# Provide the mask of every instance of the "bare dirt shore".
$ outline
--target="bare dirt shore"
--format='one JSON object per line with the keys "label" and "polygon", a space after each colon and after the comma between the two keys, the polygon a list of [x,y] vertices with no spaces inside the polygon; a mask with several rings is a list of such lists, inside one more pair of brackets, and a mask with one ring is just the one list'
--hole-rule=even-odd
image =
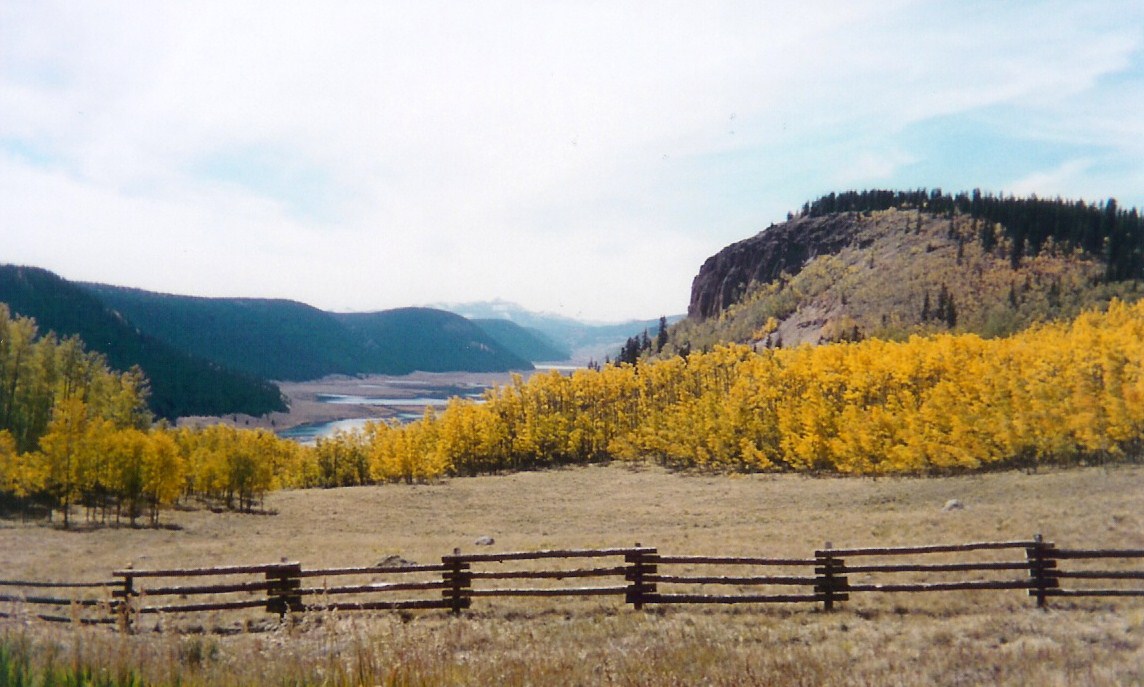
{"label": "bare dirt shore", "polygon": [[399,376],[374,375],[362,376],[333,375],[321,379],[302,382],[278,382],[279,387],[288,400],[290,410],[258,417],[241,414],[218,417],[180,417],[179,426],[199,426],[222,422],[248,428],[263,428],[277,431],[301,425],[360,418],[392,419],[398,414],[392,407],[368,403],[330,403],[319,400],[321,395],[382,397],[389,398],[416,398],[430,391],[453,387],[460,392],[470,391],[475,393],[485,388],[510,382],[513,374],[521,374],[525,379],[535,371],[523,371],[518,373],[481,373],[459,372],[435,373],[418,372]]}

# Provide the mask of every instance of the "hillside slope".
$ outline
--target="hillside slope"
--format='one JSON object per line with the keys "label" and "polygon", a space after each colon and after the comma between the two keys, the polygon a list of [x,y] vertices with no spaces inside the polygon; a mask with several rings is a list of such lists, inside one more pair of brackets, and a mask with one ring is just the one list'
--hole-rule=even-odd
{"label": "hillside slope", "polygon": [[414,371],[502,371],[531,368],[530,363],[510,353],[471,322],[451,313],[425,308],[409,308],[371,313],[333,314],[290,300],[238,298],[206,298],[163,294],[98,284],[83,284],[85,288],[148,333],[190,353],[263,378],[286,381],[303,381],[333,374],[403,374]]}
{"label": "hillside slope", "polygon": [[390,374],[406,374],[414,371],[435,372],[462,370],[474,372],[493,372],[533,368],[531,363],[503,346],[473,322],[456,314],[429,308],[401,308],[373,313],[334,314],[333,318],[361,340],[364,351],[358,372]]}
{"label": "hillside slope", "polygon": [[[509,321],[526,329],[538,331],[554,343],[562,350],[567,349],[570,353],[564,358],[583,363],[614,356],[627,338],[640,335],[644,331],[655,333],[659,319],[633,320],[616,323],[596,323],[582,321],[559,315],[531,312],[514,303],[498,300],[457,304],[443,304],[438,307],[461,315],[482,324],[491,321]],[[682,319],[683,315],[667,315],[668,322],[675,322]],[[532,358],[538,362],[548,358]]]}
{"label": "hillside slope", "polygon": [[138,364],[149,380],[151,392],[148,405],[157,416],[170,419],[187,415],[220,415],[240,412],[255,415],[285,409],[285,402],[277,387],[270,383],[222,368],[217,364],[182,352],[155,337],[145,334],[86,290],[46,270],[28,267],[0,265],[0,302],[7,303],[12,313],[35,319],[41,333],[54,332],[61,337],[76,336],[84,342],[87,349],[103,354],[112,368],[125,371]]}
{"label": "hillside slope", "polygon": [[[1139,278],[1129,270],[1140,250],[1140,237],[1133,234],[1117,243],[1106,213],[1091,207],[1081,215],[1097,227],[1089,233],[1087,223],[1072,233],[1081,238],[1075,242],[1061,232],[1061,220],[1042,211],[1045,230],[1016,213],[1009,224],[961,211],[956,204],[922,204],[876,210],[809,211],[730,246],[707,260],[694,280],[688,318],[672,328],[667,354],[731,341],[762,346],[785,346],[873,337],[895,339],[938,331],[975,332],[989,337],[1013,333],[1037,322],[1073,317],[1082,310],[1102,306],[1114,297],[1133,302],[1144,294]],[[1137,213],[1120,213],[1130,226],[1139,226]],[[1061,204],[1072,212],[1076,206]]]}
{"label": "hillside slope", "polygon": [[164,294],[99,284],[82,284],[84,288],[149,334],[190,353],[266,379],[293,380],[312,379],[331,373],[356,371],[360,343],[331,315],[308,305],[288,300],[238,298],[207,298]]}
{"label": "hillside slope", "polygon": [[519,357],[534,362],[567,361],[571,356],[571,351],[552,339],[541,330],[523,326],[506,319],[473,319],[472,321],[497,342]]}

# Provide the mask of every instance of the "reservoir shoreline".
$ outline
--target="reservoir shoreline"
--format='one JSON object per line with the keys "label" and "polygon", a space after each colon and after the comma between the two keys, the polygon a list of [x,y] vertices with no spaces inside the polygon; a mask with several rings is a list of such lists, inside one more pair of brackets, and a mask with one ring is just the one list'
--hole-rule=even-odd
{"label": "reservoir shoreline", "polygon": [[279,387],[288,400],[289,410],[258,417],[241,414],[221,416],[200,416],[180,418],[176,425],[198,427],[222,423],[248,429],[263,428],[280,434],[292,429],[311,427],[328,423],[339,423],[340,427],[352,428],[367,420],[386,421],[409,419],[413,412],[419,417],[427,404],[440,409],[450,397],[478,398],[487,389],[512,382],[514,374],[526,380],[534,374],[550,372],[554,369],[567,373],[576,367],[554,365],[512,372],[479,373],[471,372],[414,373],[399,376],[383,375],[368,375],[358,376],[334,375],[315,380],[302,382],[277,382]]}

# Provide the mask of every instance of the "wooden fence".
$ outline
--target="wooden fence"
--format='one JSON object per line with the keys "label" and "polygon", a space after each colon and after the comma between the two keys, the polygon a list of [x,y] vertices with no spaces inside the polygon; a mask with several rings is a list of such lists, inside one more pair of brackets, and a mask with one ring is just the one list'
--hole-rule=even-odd
{"label": "wooden fence", "polygon": [[740,557],[661,554],[651,547],[462,554],[458,551],[442,557],[440,563],[309,569],[296,562],[189,569],[117,570],[112,581],[81,583],[0,580],[0,599],[0,617],[35,616],[48,620],[90,623],[117,623],[127,631],[144,616],[242,611],[281,616],[319,611],[443,609],[458,614],[485,598],[572,597],[613,597],[638,609],[653,605],[720,604],[804,604],[829,610],[860,595],[1024,590],[1042,608],[1054,597],[1144,597],[1144,550],[1061,549],[1037,536],[1031,540],[878,548],[834,548],[828,544],[807,558]]}
{"label": "wooden fence", "polygon": [[116,622],[117,617],[113,611],[114,603],[111,598],[112,589],[119,583],[115,581],[87,582],[44,582],[9,580],[0,580],[0,618],[18,617],[29,608],[36,609],[31,615],[43,620],[57,622],[76,622],[86,624],[107,624]]}

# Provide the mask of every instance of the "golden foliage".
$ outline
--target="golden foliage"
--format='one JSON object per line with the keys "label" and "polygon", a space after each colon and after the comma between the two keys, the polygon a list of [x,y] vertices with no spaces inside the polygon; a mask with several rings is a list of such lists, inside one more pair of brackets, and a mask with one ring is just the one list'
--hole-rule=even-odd
{"label": "golden foliage", "polygon": [[270,490],[286,487],[337,486],[393,481],[418,482],[442,477],[605,460],[654,460],[673,467],[714,471],[829,471],[847,474],[891,474],[947,471],[1138,456],[1144,431],[1144,305],[1113,301],[1106,312],[1088,311],[1070,323],[1045,324],[1002,340],[952,334],[756,351],[744,345],[719,346],[708,352],[643,364],[540,374],[488,391],[480,403],[454,398],[439,414],[428,408],[421,419],[406,425],[373,422],[360,432],[342,432],[307,448],[267,432],[216,425],[198,429],[139,428],[133,398],[139,379],[108,377],[115,392],[94,397],[117,400],[91,406],[79,394],[60,394],[36,450],[20,453],[12,434],[0,431],[0,490],[18,497],[48,497],[67,517],[73,505],[86,505],[89,518],[149,515],[155,523],[160,510],[187,496],[250,510]]}
{"label": "golden foliage", "polygon": [[651,458],[673,466],[711,470],[825,470],[854,474],[968,470],[990,465],[1022,465],[1137,454],[1144,431],[1144,303],[1131,306],[1115,300],[1106,312],[1087,312],[1071,323],[1043,325],[1006,339],[947,334],[895,342],[879,340],[758,352],[736,344],[654,363],[578,371],[572,375],[542,374],[489,392],[482,404],[455,399],[444,412],[404,427],[389,426],[371,436],[375,479],[425,479],[448,473],[462,474],[613,458],[631,460]]}

